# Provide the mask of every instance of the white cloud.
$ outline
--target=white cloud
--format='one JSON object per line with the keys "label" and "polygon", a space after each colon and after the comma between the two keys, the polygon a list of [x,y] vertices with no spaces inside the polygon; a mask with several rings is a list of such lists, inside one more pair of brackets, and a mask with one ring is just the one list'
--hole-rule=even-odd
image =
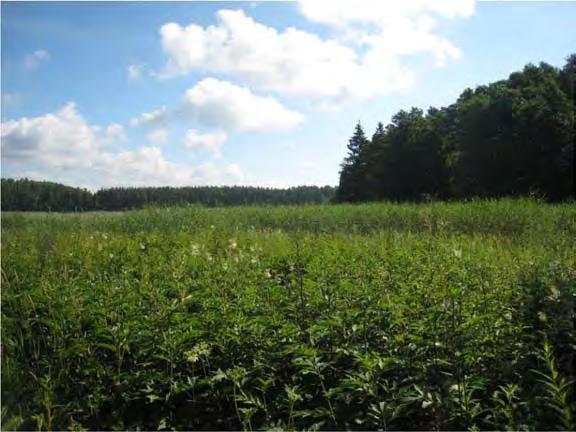
{"label": "white cloud", "polygon": [[2,169],[5,175],[13,177],[25,176],[62,182],[67,184],[87,187],[163,185],[238,184],[243,182],[244,176],[241,168],[237,164],[215,165],[210,163],[197,166],[192,166],[167,160],[157,146],[147,146],[132,150],[120,150],[113,152],[106,150],[112,138],[119,139],[123,134],[122,126],[114,124],[104,128],[89,124],[77,110],[75,104],[69,103],[57,112],[33,118],[22,118],[1,123]]}
{"label": "white cloud", "polygon": [[446,19],[464,18],[473,15],[475,8],[475,0],[419,0],[403,1],[359,0],[352,2],[345,0],[298,0],[299,8],[302,14],[310,20],[334,26],[342,31],[345,37],[362,45],[367,45],[371,48],[366,56],[393,57],[421,53],[428,53],[433,55],[437,66],[442,67],[448,59],[458,59],[461,51],[448,40],[435,33],[437,18]]}
{"label": "white cloud", "polygon": [[43,63],[48,61],[50,58],[49,52],[43,49],[39,49],[41,50],[37,50],[31,54],[27,55],[24,59],[24,68],[30,70],[36,69],[38,67]]}
{"label": "white cloud", "polygon": [[148,133],[147,137],[149,142],[152,144],[157,145],[166,143],[169,135],[167,130],[165,129],[155,129]]}
{"label": "white cloud", "polygon": [[164,24],[160,29],[161,43],[169,59],[163,75],[167,77],[195,71],[221,73],[235,76],[254,87],[280,93],[325,98],[337,101],[350,97],[367,98],[409,88],[414,79],[411,71],[402,65],[402,56],[420,53],[431,53],[439,66],[451,58],[458,58],[460,54],[458,48],[435,32],[436,18],[451,19],[468,16],[474,12],[474,0],[413,0],[404,2],[376,0],[363,0],[352,2],[348,0],[299,0],[300,12],[309,19],[333,26],[340,34],[340,41],[323,39],[314,34],[291,27],[283,31],[258,23],[240,10],[220,10],[217,14],[217,24],[205,27],[194,24],[183,27],[175,23]]}
{"label": "white cloud", "polygon": [[115,154],[107,153],[103,154],[94,165],[94,170],[100,180],[100,184],[110,186],[119,185],[142,186],[180,186],[238,184],[242,183],[244,179],[244,174],[240,166],[236,164],[228,164],[221,166],[210,163],[203,164],[198,166],[190,166],[166,160],[160,148],[152,146],[144,147],[134,151],[126,151]]}
{"label": "white cloud", "polygon": [[271,97],[259,96],[253,93],[247,88],[213,78],[206,78],[196,84],[187,91],[179,105],[173,109],[168,109],[164,106],[157,110],[144,113],[138,117],[131,119],[132,127],[145,126],[155,128],[165,127],[170,122],[179,121],[189,124],[206,126],[229,131],[259,131],[286,130],[295,127],[304,121],[304,117],[298,112],[288,109],[275,99]]}
{"label": "white cloud", "polygon": [[183,143],[186,148],[191,149],[201,148],[213,152],[215,158],[219,158],[221,149],[227,138],[227,134],[223,132],[201,133],[194,129],[191,129],[186,132]]}
{"label": "white cloud", "polygon": [[16,121],[12,120],[2,123],[2,158],[22,160],[31,158],[49,163],[53,162],[64,166],[70,164],[80,163],[85,166],[88,161],[78,157],[82,155],[88,156],[102,145],[103,138],[97,135],[99,127],[89,125],[77,111],[74,103],[69,103],[57,112],[34,118],[22,118]]}
{"label": "white cloud", "polygon": [[126,140],[126,136],[124,128],[122,125],[114,123],[115,124],[111,124],[106,128],[105,132],[106,136],[107,139],[113,142],[122,142]]}
{"label": "white cloud", "polygon": [[134,65],[132,64],[127,67],[126,71],[129,79],[132,80],[137,80],[141,78],[142,76],[143,65]]}
{"label": "white cloud", "polygon": [[403,2],[399,2],[376,0],[357,0],[353,2],[346,0],[297,0],[300,12],[309,20],[315,21],[337,26],[346,26],[351,23],[366,22],[381,24],[387,23],[402,19],[427,15],[435,15],[450,19],[469,16],[473,14],[475,9],[475,0],[414,0]]}
{"label": "white cloud", "polygon": [[184,27],[174,23],[164,25],[160,30],[163,48],[170,58],[165,70],[168,76],[186,73],[195,70],[230,74],[238,77],[252,86],[271,91],[315,97],[344,98],[350,96],[368,97],[374,94],[380,94],[410,86],[412,76],[396,62],[389,59],[367,62],[351,48],[331,40],[324,40],[314,34],[292,28],[279,32],[275,29],[256,22],[239,10],[222,10],[217,13],[218,25],[204,28],[195,24]]}
{"label": "white cloud", "polygon": [[161,125],[166,121],[169,116],[168,110],[164,105],[160,109],[153,111],[144,113],[136,118],[132,118],[130,123],[133,127],[144,126],[157,127]]}
{"label": "white cloud", "polygon": [[287,109],[274,98],[258,96],[252,93],[248,88],[235,85],[226,81],[222,81],[212,78],[206,78],[187,91],[185,96],[184,112],[193,122],[208,126],[222,128],[226,130],[249,131],[280,130],[290,129],[305,121],[300,113]]}

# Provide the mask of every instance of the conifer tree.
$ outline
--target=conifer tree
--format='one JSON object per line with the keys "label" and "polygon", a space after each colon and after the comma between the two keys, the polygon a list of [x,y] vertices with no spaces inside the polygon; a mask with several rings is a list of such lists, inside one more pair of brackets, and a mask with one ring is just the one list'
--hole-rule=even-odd
{"label": "conifer tree", "polygon": [[355,126],[355,131],[348,144],[348,153],[341,166],[340,181],[337,198],[338,201],[359,201],[363,199],[366,191],[365,186],[365,170],[367,163],[366,152],[370,141],[367,138],[359,121]]}

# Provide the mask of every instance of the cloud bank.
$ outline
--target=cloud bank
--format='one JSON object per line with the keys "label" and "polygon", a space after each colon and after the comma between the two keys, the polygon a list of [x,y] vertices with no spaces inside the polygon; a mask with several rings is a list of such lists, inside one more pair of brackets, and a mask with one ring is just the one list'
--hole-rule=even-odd
{"label": "cloud bank", "polygon": [[192,166],[167,160],[160,149],[155,146],[144,146],[137,149],[110,149],[111,144],[119,144],[123,139],[123,127],[114,123],[105,128],[89,124],[78,111],[75,103],[68,103],[58,111],[34,118],[23,118],[2,123],[1,145],[2,149],[2,163],[7,165],[9,176],[52,180],[90,188],[116,186],[173,185],[174,186],[242,183],[244,174],[240,166],[236,164],[217,165],[210,163]]}
{"label": "cloud bank", "polygon": [[438,20],[465,18],[474,12],[474,0],[413,0],[405,2],[374,0],[298,0],[299,11],[309,20],[318,22],[333,28],[337,35],[334,39],[323,39],[316,34],[290,27],[282,31],[255,21],[241,10],[221,10],[216,13],[217,24],[204,27],[193,23],[185,26],[169,22],[160,28],[161,44],[168,58],[163,77],[187,74],[193,71],[223,74],[236,78],[252,87],[281,94],[338,100],[350,98],[368,98],[406,89],[412,85],[414,78],[413,72],[402,64],[403,57],[416,54],[431,54],[437,66],[443,66],[448,60],[460,58],[460,50],[451,42],[436,31]]}

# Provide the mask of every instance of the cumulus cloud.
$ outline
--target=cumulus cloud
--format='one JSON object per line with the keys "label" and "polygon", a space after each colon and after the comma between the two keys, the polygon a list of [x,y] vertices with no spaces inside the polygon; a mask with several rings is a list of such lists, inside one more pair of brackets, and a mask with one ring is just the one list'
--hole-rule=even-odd
{"label": "cumulus cloud", "polygon": [[115,154],[103,153],[94,165],[94,171],[98,176],[101,185],[157,186],[226,185],[242,183],[244,178],[243,169],[237,164],[216,165],[211,163],[207,163],[196,166],[190,166],[166,160],[160,148],[151,146],[132,151],[125,151]]}
{"label": "cumulus cloud", "polygon": [[22,160],[29,159],[43,160],[47,162],[56,162],[63,165],[80,163],[84,165],[88,162],[77,157],[82,154],[89,155],[102,143],[102,137],[97,136],[100,127],[89,125],[78,112],[74,103],[69,103],[57,112],[34,118],[22,118],[16,121],[12,120],[2,123],[2,158]]}
{"label": "cumulus cloud", "polygon": [[43,63],[47,62],[50,58],[49,52],[43,49],[35,51],[24,58],[24,68],[30,70],[36,69]]}
{"label": "cumulus cloud", "polygon": [[104,186],[183,185],[212,184],[237,184],[243,182],[242,168],[235,164],[222,165],[206,164],[192,166],[167,160],[157,146],[147,146],[136,149],[119,149],[114,152],[107,150],[111,139],[122,140],[123,130],[120,125],[113,124],[105,128],[89,124],[79,112],[72,102],[56,112],[33,118],[23,118],[2,123],[1,128],[2,168],[4,173],[13,177],[27,176],[40,179],[45,179],[92,188]]}
{"label": "cumulus cloud", "polygon": [[355,22],[370,22],[382,24],[410,17],[418,17],[428,15],[435,15],[450,19],[469,16],[473,14],[475,9],[475,0],[412,0],[408,2],[393,2],[377,0],[357,0],[353,2],[346,0],[297,0],[300,11],[307,19],[332,25],[345,26]]}
{"label": "cumulus cloud", "polygon": [[315,97],[343,98],[351,95],[368,97],[375,93],[384,93],[410,85],[412,76],[392,59],[365,62],[353,49],[331,40],[324,40],[314,34],[292,28],[281,32],[255,21],[240,10],[222,10],[217,13],[218,24],[204,28],[195,24],[183,27],[175,23],[165,24],[160,30],[162,45],[169,58],[166,68],[166,76],[183,74],[193,70],[230,74],[238,77],[248,84],[269,91]]}
{"label": "cumulus cloud", "polygon": [[374,0],[360,0],[353,2],[345,0],[298,0],[299,9],[307,19],[339,28],[348,39],[371,48],[367,56],[380,56],[397,57],[411,54],[428,53],[433,55],[437,66],[442,67],[450,59],[459,59],[460,51],[453,43],[436,33],[437,19],[453,19],[471,16],[475,9],[475,0],[417,0],[401,2]]}
{"label": "cumulus cloud", "polygon": [[172,109],[168,109],[164,106],[157,110],[145,113],[131,120],[132,126],[145,126],[155,128],[163,127],[170,122],[180,121],[188,124],[199,125],[230,131],[267,131],[291,129],[304,121],[304,117],[300,113],[287,108],[274,98],[256,95],[247,88],[213,78],[206,78],[197,83],[186,92],[178,106]]}
{"label": "cumulus cloud", "polygon": [[431,53],[439,66],[460,55],[458,48],[435,32],[436,18],[451,19],[470,15],[474,9],[474,0],[416,0],[405,2],[374,0],[361,0],[357,3],[346,0],[300,0],[299,9],[309,20],[324,23],[337,29],[341,38],[334,40],[321,38],[315,34],[291,27],[282,31],[257,22],[240,10],[221,10],[216,14],[217,24],[204,27],[193,23],[184,27],[174,23],[167,23],[160,28],[161,44],[169,58],[163,75],[169,77],[194,71],[219,73],[232,75],[257,88],[280,93],[341,100],[349,97],[366,98],[404,89],[410,86],[414,79],[412,72],[401,64],[402,56],[419,53]]}
{"label": "cumulus cloud", "polygon": [[246,87],[238,86],[226,81],[222,81],[212,78],[206,78],[187,91],[184,98],[184,110],[192,121],[203,125],[222,128],[227,130],[248,131],[282,130],[292,128],[303,122],[304,118],[300,113],[290,110],[285,107],[274,98],[255,95]]}
{"label": "cumulus cloud", "polygon": [[217,159],[220,155],[220,151],[227,138],[227,134],[223,132],[201,133],[194,129],[191,129],[186,132],[183,142],[184,146],[189,149],[196,149],[198,148],[208,150],[214,153],[214,155]]}
{"label": "cumulus cloud", "polygon": [[148,133],[147,137],[149,142],[156,145],[163,144],[167,142],[168,138],[168,131],[165,129],[155,129]]}

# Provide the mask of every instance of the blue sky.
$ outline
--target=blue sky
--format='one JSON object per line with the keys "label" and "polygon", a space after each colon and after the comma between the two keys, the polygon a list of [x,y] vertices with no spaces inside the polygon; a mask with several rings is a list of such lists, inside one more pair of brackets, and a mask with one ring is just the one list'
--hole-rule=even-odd
{"label": "blue sky", "polygon": [[345,154],[347,141],[358,119],[370,135],[379,120],[385,123],[400,109],[446,105],[454,101],[463,89],[501,79],[529,62],[544,61],[559,67],[576,46],[576,2],[475,2],[471,0],[424,0],[417,2],[370,0],[300,0],[293,2],[202,2],[2,3],[2,176],[43,179],[95,189],[112,186],[238,184],[282,187],[303,184],[337,184],[339,164]]}

